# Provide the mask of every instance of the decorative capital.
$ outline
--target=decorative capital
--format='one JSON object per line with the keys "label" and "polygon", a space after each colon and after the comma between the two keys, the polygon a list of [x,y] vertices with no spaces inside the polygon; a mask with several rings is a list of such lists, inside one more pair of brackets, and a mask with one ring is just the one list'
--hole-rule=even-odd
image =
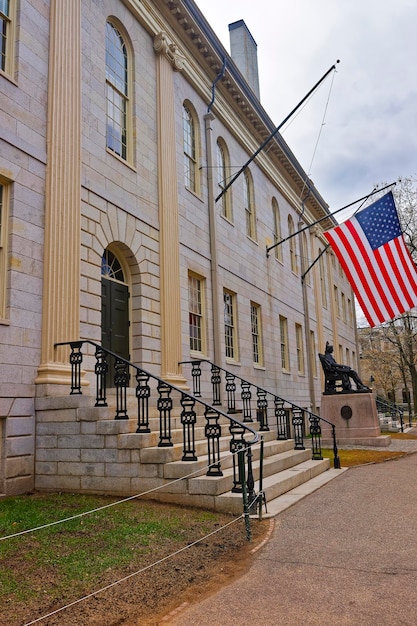
{"label": "decorative capital", "polygon": [[165,32],[162,31],[156,35],[153,42],[154,50],[159,54],[164,55],[173,67],[174,71],[181,71],[184,66],[184,57],[178,52],[177,47],[174,43],[169,43]]}

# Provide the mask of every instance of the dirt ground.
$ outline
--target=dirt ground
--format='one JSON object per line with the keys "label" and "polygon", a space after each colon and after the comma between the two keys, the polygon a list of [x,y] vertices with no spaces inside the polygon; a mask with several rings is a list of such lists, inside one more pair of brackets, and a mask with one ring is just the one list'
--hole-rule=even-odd
{"label": "dirt ground", "polygon": [[[155,626],[161,623],[161,619],[185,602],[191,603],[206,597],[246,572],[254,557],[254,553],[267,536],[270,528],[269,520],[260,521],[256,520],[251,522],[252,540],[247,540],[244,523],[242,519],[169,559],[102,592],[41,620],[38,619],[72,602],[66,598],[59,599],[53,606],[40,596],[25,605],[0,606],[0,624],[10,626],[24,626],[35,623],[44,626]],[[112,571],[101,580],[101,588],[142,568],[136,564],[128,571]],[[178,543],[170,549],[169,544],[164,543],[163,552],[159,550],[153,556],[153,563],[178,550]],[[97,587],[85,592],[97,591]],[[199,531],[195,528],[196,538]],[[49,581],[42,581],[46,586]]]}

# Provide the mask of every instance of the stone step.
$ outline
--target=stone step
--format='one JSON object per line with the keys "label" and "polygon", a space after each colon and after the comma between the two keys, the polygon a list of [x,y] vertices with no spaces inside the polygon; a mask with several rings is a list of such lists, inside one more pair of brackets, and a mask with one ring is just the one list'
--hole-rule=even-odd
{"label": "stone step", "polygon": [[303,483],[275,498],[266,502],[266,509],[263,505],[262,514],[262,518],[267,518],[274,517],[285,510],[289,508],[301,500],[332,480],[337,478],[343,474],[349,468],[335,469],[331,468],[311,478],[306,482]]}
{"label": "stone step", "polygon": [[[177,479],[190,474],[200,471],[205,473],[207,471],[208,457],[206,453],[198,457],[198,461],[175,461],[168,463],[164,466],[164,478],[171,479]],[[264,458],[274,455],[277,455],[289,451],[293,451],[294,447],[294,440],[278,441],[272,438],[264,442]],[[227,469],[233,467],[233,457],[228,448],[220,454],[222,471]],[[252,450],[254,462],[259,459],[260,451],[260,446],[255,444]],[[272,433],[268,434],[269,438],[275,435]]]}
{"label": "stone step", "polygon": [[[266,477],[263,482],[263,489],[266,499],[266,503],[270,502],[316,477],[329,470],[330,464],[329,459],[320,461],[312,460],[305,461],[281,472],[277,474]],[[215,502],[216,510],[220,512],[225,512],[233,514],[241,514],[243,510],[242,501],[242,494],[227,492],[217,496]]]}

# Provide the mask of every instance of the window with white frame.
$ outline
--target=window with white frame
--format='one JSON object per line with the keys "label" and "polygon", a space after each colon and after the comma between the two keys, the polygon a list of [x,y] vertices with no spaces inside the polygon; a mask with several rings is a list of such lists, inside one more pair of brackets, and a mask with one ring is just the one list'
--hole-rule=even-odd
{"label": "window with white frame", "polygon": [[324,255],[321,249],[318,250],[319,258],[319,272],[322,306],[327,309],[327,294],[326,281],[325,262]]}
{"label": "window with white frame", "polygon": [[243,194],[246,220],[246,230],[247,236],[256,241],[256,219],[254,201],[253,184],[252,179],[250,173],[246,170],[244,173]]}
{"label": "window with white frame", "polygon": [[8,229],[8,214],[9,192],[10,185],[0,180],[0,319],[5,319],[6,311],[6,301],[7,265],[7,251]]}
{"label": "window with white frame", "polygon": [[225,355],[227,359],[237,360],[238,356],[237,352],[236,329],[236,295],[230,291],[224,290],[224,323],[225,345]]}
{"label": "window with white frame", "polygon": [[192,273],[189,273],[188,282],[189,306],[189,340],[190,350],[194,352],[205,353],[205,323],[204,300],[204,287],[205,283],[204,279]]}
{"label": "window with white frame", "polygon": [[315,335],[314,331],[310,330],[310,355],[312,367],[312,372],[315,377],[317,376],[317,365],[316,348],[316,344]]}
{"label": "window with white frame", "polygon": [[199,193],[197,158],[197,124],[196,117],[189,103],[184,103],[183,108],[183,143],[184,165],[184,181],[185,187],[195,193]]}
{"label": "window with white frame", "polygon": [[289,371],[289,357],[288,334],[288,323],[287,318],[280,315],[279,317],[280,335],[280,343],[281,363],[282,370]]}
{"label": "window with white frame", "polygon": [[131,160],[131,142],[128,142],[128,129],[130,113],[128,53],[124,39],[114,24],[110,20],[106,24],[106,90],[107,112],[106,146],[111,151],[124,160]]}
{"label": "window with white frame", "polygon": [[252,301],[250,305],[251,319],[252,349],[253,363],[257,365],[262,365],[263,360],[262,349],[261,321],[261,307],[257,304]]}
{"label": "window with white frame", "polygon": [[274,250],[274,254],[276,259],[282,262],[282,245],[277,245],[282,239],[281,232],[280,215],[279,206],[277,201],[275,197],[273,197],[272,200],[273,225],[274,227],[273,238],[273,242],[275,246]]}
{"label": "window with white frame", "polygon": [[0,0],[0,70],[9,75],[13,75],[14,65],[15,20],[16,10],[16,0]]}
{"label": "window with white frame", "polygon": [[[228,173],[230,166],[227,148],[223,140],[219,138],[216,145],[217,151],[217,178],[218,188],[217,186],[218,195],[222,193],[228,182]],[[229,189],[220,197],[219,202],[221,215],[232,222],[231,194],[231,190]]]}
{"label": "window with white frame", "polygon": [[303,337],[302,326],[296,322],[295,327],[296,345],[297,363],[297,367],[298,373],[303,374],[304,372],[304,360],[303,341]]}
{"label": "window with white frame", "polygon": [[290,214],[288,217],[288,234],[289,240],[290,262],[291,269],[294,273],[298,273],[297,259],[296,240],[294,234],[295,232],[293,219]]}

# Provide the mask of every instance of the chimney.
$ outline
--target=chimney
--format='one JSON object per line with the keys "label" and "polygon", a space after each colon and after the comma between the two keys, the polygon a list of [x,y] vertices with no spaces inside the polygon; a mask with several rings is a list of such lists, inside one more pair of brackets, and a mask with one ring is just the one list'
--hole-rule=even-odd
{"label": "chimney", "polygon": [[245,78],[250,87],[259,100],[260,98],[258,69],[257,54],[257,45],[245,23],[242,19],[228,25],[229,29],[231,52],[231,57]]}

